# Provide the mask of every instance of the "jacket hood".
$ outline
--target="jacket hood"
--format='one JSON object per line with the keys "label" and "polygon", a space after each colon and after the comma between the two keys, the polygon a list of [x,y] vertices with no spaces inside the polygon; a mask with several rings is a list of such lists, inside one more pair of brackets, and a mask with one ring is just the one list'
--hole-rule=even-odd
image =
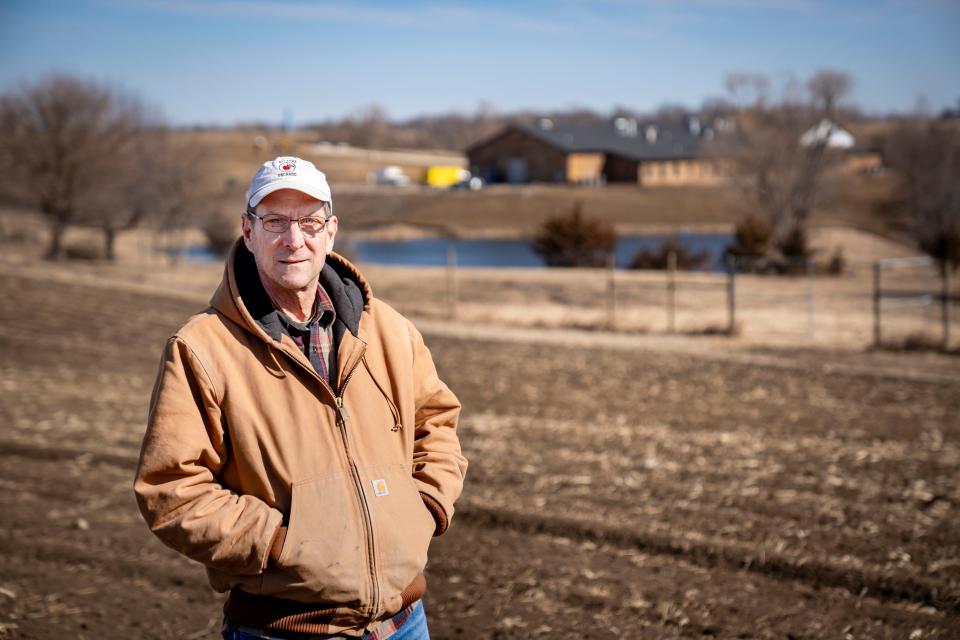
{"label": "jacket hood", "polygon": [[[226,259],[223,279],[211,298],[210,304],[213,309],[268,342],[279,343],[282,333],[279,316],[262,285],[253,254],[247,248],[240,237],[230,251]],[[357,335],[361,314],[369,309],[373,295],[369,284],[356,267],[337,253],[333,252],[327,255],[320,277],[320,283],[331,298],[338,319],[352,334]]]}

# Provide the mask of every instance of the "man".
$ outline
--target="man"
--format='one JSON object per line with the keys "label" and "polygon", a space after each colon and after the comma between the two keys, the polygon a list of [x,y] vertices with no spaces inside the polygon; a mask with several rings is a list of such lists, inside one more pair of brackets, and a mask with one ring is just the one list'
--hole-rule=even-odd
{"label": "man", "polygon": [[251,181],[241,236],[226,260],[224,277],[207,310],[194,317],[168,340],[154,390],[135,483],[140,510],[153,532],[170,547],[205,565],[212,587],[226,592],[224,638],[249,638],[428,637],[420,598],[427,587],[422,573],[431,537],[445,532],[467,468],[456,433],[460,402],[438,377],[429,352],[412,324],[376,297],[355,267],[332,251],[338,226],[326,177],[307,160],[283,156],[263,165]]}

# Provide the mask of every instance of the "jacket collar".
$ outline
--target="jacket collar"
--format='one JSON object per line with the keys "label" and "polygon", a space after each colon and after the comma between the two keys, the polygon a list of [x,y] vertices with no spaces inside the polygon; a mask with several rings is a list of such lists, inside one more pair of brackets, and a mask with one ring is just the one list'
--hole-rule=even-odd
{"label": "jacket collar", "polygon": [[[227,255],[223,279],[209,302],[214,309],[260,337],[274,343],[279,343],[282,335],[282,327],[278,311],[274,308],[261,283],[254,258],[240,238]],[[361,314],[369,308],[372,292],[369,285],[354,265],[336,253],[330,253],[320,274],[320,283],[330,296],[338,319],[355,337],[358,333]]]}

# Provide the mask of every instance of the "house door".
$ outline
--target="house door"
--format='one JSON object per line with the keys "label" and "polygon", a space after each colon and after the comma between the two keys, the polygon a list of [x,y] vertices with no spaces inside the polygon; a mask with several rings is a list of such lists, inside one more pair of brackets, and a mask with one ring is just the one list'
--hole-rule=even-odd
{"label": "house door", "polygon": [[508,158],[507,169],[507,182],[513,184],[527,183],[527,168],[526,159],[521,157]]}

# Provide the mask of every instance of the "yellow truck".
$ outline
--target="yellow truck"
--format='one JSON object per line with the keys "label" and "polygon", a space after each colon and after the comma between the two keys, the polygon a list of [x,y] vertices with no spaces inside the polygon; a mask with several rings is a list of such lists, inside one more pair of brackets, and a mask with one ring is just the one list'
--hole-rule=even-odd
{"label": "yellow truck", "polygon": [[449,188],[465,181],[469,181],[471,176],[470,172],[461,167],[453,165],[436,165],[428,167],[425,176],[425,184],[432,187],[444,189]]}

